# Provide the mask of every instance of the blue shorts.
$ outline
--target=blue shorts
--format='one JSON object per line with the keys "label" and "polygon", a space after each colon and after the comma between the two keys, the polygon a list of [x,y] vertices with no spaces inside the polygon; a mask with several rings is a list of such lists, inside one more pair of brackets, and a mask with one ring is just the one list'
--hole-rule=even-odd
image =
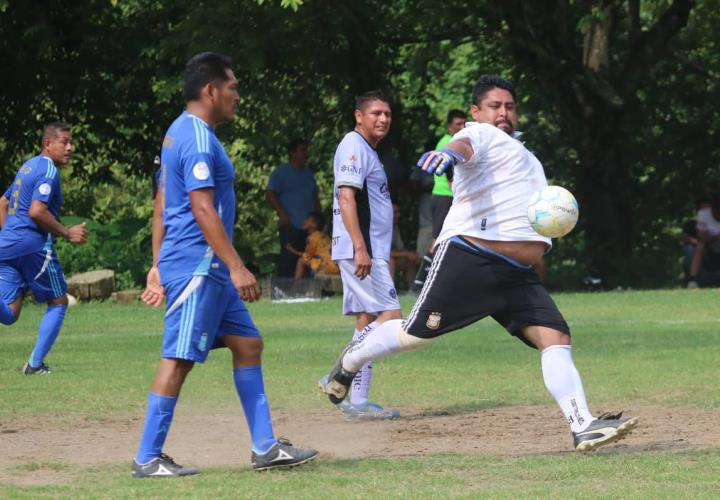
{"label": "blue shorts", "polygon": [[202,363],[206,360],[210,349],[224,346],[220,337],[228,334],[246,337],[261,337],[244,303],[231,282],[223,284],[205,276],[191,276],[173,281],[165,285],[166,309],[162,354],[164,358],[184,359]]}
{"label": "blue shorts", "polygon": [[42,250],[16,258],[0,261],[0,300],[6,303],[13,303],[28,287],[32,292],[34,299],[38,302],[48,302],[66,294],[67,286],[61,264],[53,247],[47,247]]}

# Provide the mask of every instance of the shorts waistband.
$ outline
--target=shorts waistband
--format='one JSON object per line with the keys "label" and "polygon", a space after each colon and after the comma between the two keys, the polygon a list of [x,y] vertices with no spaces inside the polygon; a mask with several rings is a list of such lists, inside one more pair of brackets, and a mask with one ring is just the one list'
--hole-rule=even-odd
{"label": "shorts waistband", "polygon": [[497,252],[483,245],[473,242],[471,242],[461,236],[454,236],[450,240],[469,249],[477,252],[486,254],[503,260],[513,266],[522,269],[529,269],[533,266],[523,264],[511,258]]}

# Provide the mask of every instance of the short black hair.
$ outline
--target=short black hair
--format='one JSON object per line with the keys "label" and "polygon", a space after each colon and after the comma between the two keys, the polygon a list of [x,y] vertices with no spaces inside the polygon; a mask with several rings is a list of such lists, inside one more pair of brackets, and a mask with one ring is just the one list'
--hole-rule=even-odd
{"label": "short black hair", "polygon": [[289,142],[287,148],[288,152],[291,153],[295,151],[298,147],[302,145],[307,146],[311,143],[307,140],[303,138],[295,138]]}
{"label": "short black hair", "polygon": [[362,110],[372,101],[379,100],[386,103],[390,106],[390,100],[384,92],[380,90],[372,90],[364,93],[355,97],[355,110]]}
{"label": "short black hair", "polygon": [[70,127],[67,123],[59,121],[55,121],[46,124],[43,128],[43,132],[41,140],[41,146],[44,147],[45,140],[56,137],[59,132],[70,132]]}
{"label": "short black hair", "polygon": [[184,80],[183,94],[186,101],[191,101],[199,99],[203,87],[209,83],[223,82],[228,80],[227,70],[232,68],[232,61],[228,56],[210,52],[205,52],[193,56],[186,64],[183,76]]}
{"label": "short black hair", "polygon": [[486,93],[494,88],[499,88],[508,91],[512,96],[514,101],[516,99],[516,95],[514,86],[510,81],[505,79],[498,75],[482,75],[476,83],[473,89],[472,96],[472,104],[479,105]]}
{"label": "short black hair", "polygon": [[456,118],[467,119],[467,115],[464,111],[457,109],[453,109],[448,112],[447,117],[447,125],[451,124]]}
{"label": "short black hair", "polygon": [[322,214],[318,212],[313,211],[309,213],[307,217],[310,217],[314,219],[317,227],[319,231],[323,231],[325,227],[326,221],[325,223],[325,218]]}

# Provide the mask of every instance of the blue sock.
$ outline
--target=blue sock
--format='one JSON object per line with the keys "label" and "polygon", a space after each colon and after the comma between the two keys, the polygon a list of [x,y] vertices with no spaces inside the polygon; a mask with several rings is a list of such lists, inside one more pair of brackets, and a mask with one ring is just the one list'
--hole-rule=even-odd
{"label": "blue sock", "polygon": [[277,441],[273,433],[272,424],[269,408],[265,393],[261,366],[257,365],[249,367],[241,367],[233,369],[233,376],[237,392],[241,401],[249,428],[253,446],[253,451],[260,454],[264,453],[270,449]]}
{"label": "blue sock", "polygon": [[11,325],[16,322],[17,319],[8,305],[0,300],[0,323],[7,325]]}
{"label": "blue sock", "polygon": [[146,420],[138,451],[135,459],[138,464],[145,464],[160,455],[170,427],[178,398],[149,392]]}
{"label": "blue sock", "polygon": [[39,326],[37,342],[29,360],[30,367],[36,368],[41,366],[45,357],[51,349],[57,337],[62,326],[67,308],[67,305],[48,305],[48,306]]}

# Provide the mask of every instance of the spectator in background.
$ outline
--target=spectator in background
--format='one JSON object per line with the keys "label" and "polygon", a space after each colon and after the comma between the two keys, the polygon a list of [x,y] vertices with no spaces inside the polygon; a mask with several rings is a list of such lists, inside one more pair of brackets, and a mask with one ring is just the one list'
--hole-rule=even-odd
{"label": "spectator in background", "polygon": [[413,284],[414,278],[421,260],[419,254],[406,248],[399,229],[400,212],[399,207],[396,203],[393,203],[393,231],[391,243],[391,249],[389,265],[390,274],[397,287],[397,272],[402,272],[405,280],[405,289],[410,290]]}
{"label": "spectator in background", "polygon": [[[416,253],[423,255],[429,253],[433,236],[432,215],[431,194],[434,184],[433,176],[429,176],[417,168],[413,168],[410,177],[410,182],[413,189],[413,195],[418,197],[418,230],[416,242]],[[423,150],[432,150],[437,141],[433,139],[431,144],[427,143]]]}
{"label": "spectator in background", "polygon": [[688,288],[703,287],[720,287],[720,192],[712,196],[709,206],[701,206],[697,215],[697,242],[691,264],[688,280]]}
{"label": "spectator in background", "polygon": [[298,279],[303,277],[308,270],[310,277],[326,275],[339,275],[339,269],[331,257],[331,240],[329,236],[324,233],[325,219],[319,212],[311,212],[305,219],[303,228],[308,234],[304,252],[302,252],[295,248],[289,243],[287,245],[287,250],[298,257],[294,278]]}
{"label": "spectator in background", "polygon": [[[452,204],[453,194],[450,181],[447,173],[439,176],[433,176],[434,182],[431,199],[432,221],[432,239],[429,250],[424,255],[422,265],[417,274],[413,287],[413,291],[419,292],[422,288],[432,263],[434,242],[440,233],[446,216]],[[435,147],[435,150],[439,150],[446,146],[451,140],[454,134],[463,129],[467,120],[467,116],[465,112],[457,109],[453,109],[448,112],[446,124],[447,129],[447,133],[442,136]]]}
{"label": "spectator in background", "polygon": [[288,244],[299,251],[304,251],[307,234],[303,227],[305,219],[311,211],[320,212],[320,204],[317,185],[312,171],[306,166],[309,156],[309,142],[302,139],[295,139],[288,144],[289,161],[276,167],[270,177],[266,194],[267,199],[278,215],[280,250],[277,273],[280,277],[294,277],[298,256],[287,250]]}

